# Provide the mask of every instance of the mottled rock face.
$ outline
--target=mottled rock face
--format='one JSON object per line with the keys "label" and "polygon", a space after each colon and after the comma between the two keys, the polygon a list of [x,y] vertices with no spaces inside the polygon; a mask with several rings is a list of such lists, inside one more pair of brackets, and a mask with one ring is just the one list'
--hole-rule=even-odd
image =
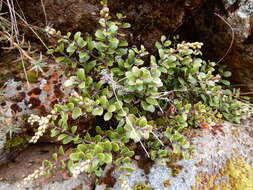
{"label": "mottled rock face", "polygon": [[241,0],[235,8],[231,10],[232,5],[227,8],[228,14],[227,20],[231,25],[234,30],[235,36],[235,40],[234,53],[229,55],[224,61],[225,63],[229,64],[235,76],[234,78],[235,82],[240,83],[247,86],[247,90],[252,91],[253,89],[253,74],[252,76],[253,70],[253,1]]}

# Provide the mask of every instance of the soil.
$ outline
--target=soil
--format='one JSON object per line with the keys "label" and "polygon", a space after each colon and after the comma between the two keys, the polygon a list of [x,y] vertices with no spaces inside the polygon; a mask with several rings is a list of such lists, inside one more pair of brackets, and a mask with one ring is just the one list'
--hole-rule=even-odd
{"label": "soil", "polygon": [[[24,178],[30,174],[31,174],[42,165],[42,161],[45,160],[51,160],[51,155],[56,152],[57,152],[57,145],[51,144],[41,143],[43,144],[38,144],[29,146],[16,157],[13,159],[7,164],[1,166],[0,169],[0,180],[3,181],[10,183],[14,183],[20,181]],[[55,174],[49,177],[51,178],[44,177],[37,181],[38,184],[42,183],[47,183],[58,180],[62,180],[64,179],[59,172]]]}

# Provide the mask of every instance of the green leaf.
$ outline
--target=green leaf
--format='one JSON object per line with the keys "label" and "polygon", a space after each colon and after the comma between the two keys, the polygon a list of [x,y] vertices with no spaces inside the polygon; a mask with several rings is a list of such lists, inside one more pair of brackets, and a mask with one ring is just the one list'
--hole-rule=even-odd
{"label": "green leaf", "polygon": [[229,71],[225,71],[223,74],[224,77],[231,77],[232,75],[233,74]]}
{"label": "green leaf", "polygon": [[55,50],[53,49],[48,49],[47,51],[47,55],[48,53],[49,55],[54,53]]}
{"label": "green leaf", "polygon": [[166,36],[164,35],[161,36],[161,40],[162,44],[166,39]]}
{"label": "green leaf", "polygon": [[94,146],[94,152],[98,153],[102,153],[103,151],[103,147],[97,144]]}
{"label": "green leaf", "polygon": [[94,138],[95,143],[96,142],[98,142],[102,141],[102,139],[101,135],[96,135]]}
{"label": "green leaf", "polygon": [[86,151],[88,148],[89,147],[85,144],[80,144],[77,146],[77,150],[81,152],[86,152]]}
{"label": "green leaf", "polygon": [[150,104],[154,105],[158,105],[158,101],[154,98],[153,97],[149,97],[145,100]]}
{"label": "green leaf", "polygon": [[96,49],[100,52],[105,52],[106,51],[106,47],[107,47],[104,43],[100,42],[97,42],[95,45]]}
{"label": "green leaf", "polygon": [[221,80],[221,81],[224,85],[229,86],[230,84],[230,82],[226,80]]}
{"label": "green leaf", "polygon": [[128,57],[128,61],[129,63],[133,62],[134,58],[135,58],[135,54],[133,50],[130,49],[129,52]]}
{"label": "green leaf", "polygon": [[77,43],[80,48],[84,48],[87,44],[86,40],[85,42],[84,40],[81,36],[77,41]]}
{"label": "green leaf", "polygon": [[109,40],[109,47],[113,49],[114,49],[118,48],[119,42],[120,41],[116,38],[113,38]]}
{"label": "green leaf", "polygon": [[85,80],[84,82],[81,82],[78,86],[79,88],[84,89],[86,86]]}
{"label": "green leaf", "polygon": [[95,108],[92,112],[92,115],[97,116],[101,116],[103,113],[103,107],[99,107]]}
{"label": "green leaf", "polygon": [[125,157],[124,159],[123,157],[122,163],[130,163],[131,162],[131,158],[127,157]]}
{"label": "green leaf", "polygon": [[114,105],[109,105],[108,110],[108,112],[115,112],[116,110],[116,106]]}
{"label": "green leaf", "polygon": [[79,80],[85,80],[85,70],[82,68],[78,69],[78,71],[76,73],[77,76]]}
{"label": "green leaf", "polygon": [[108,102],[107,97],[105,96],[101,96],[99,99],[101,105],[105,107],[107,106]]}
{"label": "green leaf", "polygon": [[64,43],[60,43],[56,48],[54,51],[55,52],[64,52]]}
{"label": "green leaf", "polygon": [[161,59],[163,59],[165,56],[164,50],[162,49],[158,49],[158,52]]}
{"label": "green leaf", "polygon": [[81,32],[76,32],[74,36],[74,40],[77,41],[81,36]]}
{"label": "green leaf", "polygon": [[96,61],[90,61],[90,62],[85,64],[84,68],[85,68],[86,73],[89,73],[96,65]]}
{"label": "green leaf", "polygon": [[105,155],[104,162],[107,164],[111,164],[112,162],[112,154],[110,153],[105,153],[107,154],[103,154]]}
{"label": "green leaf", "polygon": [[101,41],[105,40],[105,36],[103,31],[99,29],[99,31],[98,29],[95,33],[96,38]]}
{"label": "green leaf", "polygon": [[116,15],[118,19],[122,19],[127,17],[121,13],[117,13]]}
{"label": "green leaf", "polygon": [[77,48],[74,44],[70,44],[66,50],[69,54],[70,57],[74,52],[75,52]]}
{"label": "green leaf", "polygon": [[104,133],[105,132],[101,129],[102,128],[98,126],[97,125],[95,129],[97,134],[103,135]]}
{"label": "green leaf", "polygon": [[53,153],[52,155],[52,159],[55,161],[59,160],[58,159],[58,157],[57,153]]}
{"label": "green leaf", "polygon": [[70,155],[70,159],[73,161],[79,161],[81,159],[80,152],[76,153],[71,153]]}
{"label": "green leaf", "polygon": [[113,115],[113,113],[111,112],[107,112],[104,116],[104,120],[107,121],[111,119]]}
{"label": "green leaf", "polygon": [[161,49],[162,47],[162,46],[160,42],[156,42],[155,45],[157,49]]}
{"label": "green leaf", "polygon": [[98,159],[100,162],[104,162],[105,159],[105,155],[102,153],[98,153],[97,155]]}
{"label": "green leaf", "polygon": [[77,126],[73,126],[71,129],[71,133],[73,133],[74,134],[77,130]]}
{"label": "green leaf", "polygon": [[64,160],[61,160],[61,169],[65,169],[66,168],[66,164]]}
{"label": "green leaf", "polygon": [[109,32],[113,33],[117,32],[118,28],[118,26],[112,22],[111,21],[109,28]]}
{"label": "green leaf", "polygon": [[110,141],[105,141],[107,142],[102,142],[101,144],[103,147],[104,151],[110,152],[111,150],[112,152],[112,145]]}
{"label": "green leaf", "polygon": [[63,145],[64,144],[68,144],[75,139],[72,138],[74,137],[68,136],[66,137],[62,140]]}
{"label": "green leaf", "polygon": [[84,63],[88,61],[90,58],[90,57],[87,52],[80,52],[79,55],[79,59],[80,63]]}
{"label": "green leaf", "polygon": [[131,157],[135,155],[135,152],[133,151],[129,151],[123,154],[127,157]]}
{"label": "green leaf", "polygon": [[58,152],[61,156],[65,155],[64,151],[63,146],[60,146]]}
{"label": "green leaf", "polygon": [[151,55],[150,60],[151,65],[156,65],[156,60],[155,56]]}
{"label": "green leaf", "polygon": [[71,171],[73,169],[74,163],[72,160],[69,160],[67,164],[68,169]]}
{"label": "green leaf", "polygon": [[74,109],[72,113],[72,117],[73,119],[77,119],[78,117],[82,115],[82,110],[78,107],[74,108]]}
{"label": "green leaf", "polygon": [[52,129],[51,132],[51,137],[55,137],[56,136],[60,133],[59,130],[56,129]]}
{"label": "green leaf", "polygon": [[119,168],[120,171],[126,171],[130,173],[135,171],[135,169],[133,167],[121,166]]}
{"label": "green leaf", "polygon": [[125,23],[120,26],[123,28],[130,28],[131,26],[131,24],[129,23]]}
{"label": "green leaf", "polygon": [[118,152],[120,148],[118,144],[114,142],[111,143],[112,147],[112,148],[114,152]]}
{"label": "green leaf", "polygon": [[165,41],[163,45],[166,47],[168,47],[173,43],[169,40],[168,40],[166,41]]}
{"label": "green leaf", "polygon": [[141,101],[141,105],[143,109],[143,110],[151,112],[154,112],[155,111],[155,107],[153,105],[149,104],[146,102],[145,101]]}
{"label": "green leaf", "polygon": [[60,141],[69,135],[65,134],[62,134],[58,136],[57,140]]}
{"label": "green leaf", "polygon": [[95,42],[91,40],[92,39],[88,37],[87,40],[88,48],[91,52],[95,47]]}
{"label": "green leaf", "polygon": [[139,119],[138,124],[140,127],[145,127],[147,125],[147,121],[146,117],[143,116]]}
{"label": "green leaf", "polygon": [[124,47],[128,46],[128,42],[126,41],[122,41],[117,45],[120,47]]}

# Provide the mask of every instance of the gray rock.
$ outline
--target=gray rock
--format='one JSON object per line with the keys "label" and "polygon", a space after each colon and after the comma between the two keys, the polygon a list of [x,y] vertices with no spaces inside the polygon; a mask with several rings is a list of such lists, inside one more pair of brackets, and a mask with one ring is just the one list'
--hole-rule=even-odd
{"label": "gray rock", "polygon": [[[146,175],[142,169],[136,167],[136,171],[125,177],[126,180],[130,188],[133,188],[136,183],[145,183],[156,190],[191,190],[192,186],[196,185],[196,177],[201,173],[209,174],[211,175],[217,172],[225,166],[228,159],[234,159],[242,157],[246,159],[247,163],[252,163],[253,159],[251,155],[253,152],[253,138],[248,135],[247,128],[250,127],[246,125],[242,126],[234,126],[227,122],[223,128],[222,126],[222,132],[218,130],[215,135],[210,131],[193,130],[192,132],[197,133],[195,137],[191,139],[192,143],[196,148],[196,151],[193,158],[188,160],[180,160],[175,164],[182,166],[182,169],[178,175],[174,176],[172,174],[172,169],[167,167],[164,163],[164,161],[157,161],[152,167],[149,174]],[[118,180],[114,187],[110,190],[123,190],[121,186],[122,182]],[[125,175],[123,172],[116,172],[115,177],[118,179]],[[167,180],[171,185],[165,187],[164,184]],[[216,181],[217,185],[222,181]],[[227,180],[225,176],[223,180]]]}

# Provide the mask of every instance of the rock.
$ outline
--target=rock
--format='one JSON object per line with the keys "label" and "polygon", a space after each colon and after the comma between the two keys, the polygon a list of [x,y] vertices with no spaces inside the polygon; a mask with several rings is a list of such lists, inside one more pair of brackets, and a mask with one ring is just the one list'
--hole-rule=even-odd
{"label": "rock", "polygon": [[117,12],[121,12],[126,15],[126,20],[132,24],[131,33],[133,34],[132,41],[136,44],[142,44],[151,51],[154,50],[154,46],[155,42],[159,40],[162,35],[170,35],[175,33],[177,29],[187,21],[199,10],[201,10],[206,1],[207,0],[194,0],[196,1],[180,0],[171,1],[165,0],[159,0],[155,1],[151,0],[144,0],[136,1],[127,0],[123,1],[110,1],[110,9],[114,16]]}
{"label": "rock", "polygon": [[[97,19],[99,14],[100,6],[98,0],[47,0],[43,1],[46,13],[46,15],[44,14],[41,2],[40,0],[36,0],[31,3],[23,0],[19,2],[26,17],[29,23],[39,27],[44,28],[48,25],[52,26],[55,28],[60,30],[65,33],[68,32],[80,31],[87,32],[93,32],[98,25]],[[48,19],[46,24],[45,16]]]}
{"label": "rock", "polygon": [[208,1],[196,15],[198,16],[191,18],[187,24],[187,22],[180,28],[179,33],[184,40],[191,41],[200,41],[205,43],[202,51],[205,58],[228,66],[227,69],[232,71],[233,75],[231,79],[238,86],[243,90],[247,92],[253,90],[252,66],[253,64],[253,1],[243,0],[238,1],[232,0],[224,0],[218,4],[219,1]]}
{"label": "rock", "polygon": [[[135,190],[142,187],[148,190],[152,188],[156,190],[198,190],[218,188],[241,190],[252,190],[253,186],[253,139],[249,134],[249,127],[251,130],[252,121],[249,121],[249,125],[234,126],[234,125],[227,123],[222,128],[218,129],[201,130],[195,129],[188,131],[187,135],[191,142],[196,147],[196,151],[190,159],[175,159],[173,155],[161,160],[157,160],[151,167],[148,174],[137,166],[136,162],[133,162],[136,170],[128,175],[124,172],[116,170],[112,171],[113,166],[107,166],[105,170],[105,175],[109,173],[116,179],[116,183],[111,187],[106,186],[106,184],[100,184],[95,187],[97,190],[106,188],[112,190],[123,190],[122,185],[122,179],[124,179],[130,188]],[[87,190],[91,189],[95,182],[94,179],[85,174],[75,178],[72,177],[62,181],[60,180],[47,182],[47,179],[40,179],[40,185],[34,183],[27,186],[27,189],[34,189],[36,188],[40,190],[49,189],[59,190],[63,189],[70,190],[74,189]],[[26,161],[21,154],[16,163],[12,163],[12,167],[5,166],[9,172],[8,176],[15,171],[9,171],[19,164],[18,168],[23,167],[22,160]],[[37,152],[41,150],[41,147],[33,147],[33,150],[29,149],[24,153],[26,157],[39,156]],[[17,188],[15,184],[10,184],[6,182],[0,182],[0,189],[13,189]],[[39,166],[28,166],[30,170]],[[47,145],[48,149],[53,149],[51,145]],[[52,154],[51,150],[47,153],[49,156]],[[55,175],[53,179],[58,179]],[[43,147],[42,150],[47,149]],[[29,150],[31,155],[28,154]]]}
{"label": "rock", "polygon": [[[86,184],[85,180],[87,180],[88,179],[80,178],[73,178],[73,177],[68,180],[66,180],[62,182],[57,182],[45,184],[41,186],[40,187],[33,184],[27,186],[23,188],[19,188],[19,190],[57,190],[72,190],[76,189],[81,190],[91,190],[91,188]],[[4,182],[0,182],[0,190],[4,190],[6,189],[11,190],[15,190],[19,187],[18,186],[17,184],[11,184]]]}
{"label": "rock", "polygon": [[[237,1],[226,9],[228,12],[227,21],[232,27],[234,31],[235,37],[235,44],[232,52],[227,57],[224,61],[224,63],[228,64],[232,70],[234,75],[233,79],[234,79],[236,83],[239,83],[247,87],[246,90],[251,91],[253,90],[253,79],[252,75],[253,69],[252,70],[253,62],[253,1],[242,0],[241,1]],[[226,2],[226,0],[223,1]]]}
{"label": "rock", "polygon": [[[126,15],[125,21],[130,22],[133,27],[127,31],[132,34],[129,38],[129,41],[136,45],[144,44],[151,52],[154,48],[155,42],[159,40],[162,34],[171,35],[182,25],[188,20],[199,10],[201,10],[207,0],[197,0],[193,1],[183,0],[170,1],[166,0],[159,0],[155,1],[151,0],[143,0],[137,1],[128,0],[124,1],[108,1],[111,15],[114,19],[116,14],[120,12]],[[92,33],[98,27],[99,11],[101,7],[100,0],[45,0],[44,3],[48,24],[51,24],[55,29],[60,30],[64,33],[80,31],[84,33]],[[21,0],[19,3],[29,23],[42,29],[46,26],[45,17],[40,0],[36,0],[32,3],[27,1]],[[37,38],[33,34],[27,31],[27,35],[29,39],[34,41]]]}
{"label": "rock", "polygon": [[[130,188],[134,189],[134,184],[143,183],[156,190],[196,190],[209,189],[226,186],[227,189],[238,189],[251,190],[253,187],[253,138],[249,136],[249,133],[247,129],[250,126],[234,126],[226,122],[226,125],[219,130],[214,129],[206,130],[207,131],[192,130],[188,135],[192,143],[197,148],[193,158],[187,160],[183,159],[176,162],[173,166],[180,166],[179,172],[175,174],[172,173],[175,168],[165,163],[170,160],[155,161],[157,162],[151,167],[150,172],[147,174],[141,169],[136,166],[136,171],[125,177],[126,180]],[[118,180],[111,190],[123,190],[121,186],[123,182],[118,179],[126,174],[119,172],[115,172],[115,176]]]}
{"label": "rock", "polygon": [[70,94],[70,88],[62,87],[65,80],[65,76],[61,75],[62,70],[58,65],[50,64],[44,74],[40,76],[38,82],[34,83],[27,83],[25,79],[22,80],[22,74],[17,75],[13,78],[11,78],[4,83],[0,100],[0,165],[1,165],[11,160],[11,158],[15,157],[16,153],[22,149],[28,143],[29,139],[28,133],[31,134],[31,128],[27,127],[27,119],[30,114],[38,114],[43,116],[48,114],[51,110],[53,104],[58,103],[64,103]]}

